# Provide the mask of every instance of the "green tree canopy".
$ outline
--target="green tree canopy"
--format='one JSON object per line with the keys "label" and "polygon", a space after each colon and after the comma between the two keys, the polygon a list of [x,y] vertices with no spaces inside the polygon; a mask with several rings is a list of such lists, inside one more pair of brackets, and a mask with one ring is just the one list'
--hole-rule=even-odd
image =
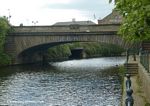
{"label": "green tree canopy", "polygon": [[10,64],[11,60],[9,56],[8,55],[4,53],[4,47],[5,39],[7,34],[10,29],[10,25],[6,17],[0,17],[0,66],[1,66],[5,65]]}
{"label": "green tree canopy", "polygon": [[10,28],[9,22],[8,21],[6,17],[0,17],[0,52],[3,52],[3,49],[5,41],[6,36]]}
{"label": "green tree canopy", "polygon": [[[150,40],[150,0],[114,0],[115,2],[115,7],[116,5],[115,9],[117,10],[121,13],[123,17],[123,21],[121,27],[119,31],[119,35],[120,35],[124,38],[131,41],[131,40],[134,41],[139,41]],[[112,2],[112,0],[109,0],[109,2]]]}

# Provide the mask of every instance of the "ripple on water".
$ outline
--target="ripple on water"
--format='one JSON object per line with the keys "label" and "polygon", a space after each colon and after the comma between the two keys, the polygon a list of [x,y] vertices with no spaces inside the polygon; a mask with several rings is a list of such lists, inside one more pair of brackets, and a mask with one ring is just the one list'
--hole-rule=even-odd
{"label": "ripple on water", "polygon": [[[4,79],[0,77],[0,105],[5,104],[6,104],[14,106],[24,106],[22,105],[29,106],[118,106],[120,105],[121,93],[121,88],[119,79],[117,75],[117,71],[112,69],[110,70],[103,70],[102,66],[110,66],[114,66],[117,64],[122,64],[123,60],[118,60],[115,58],[113,62],[106,62],[109,61],[108,57],[106,60],[104,58],[102,59],[95,59],[97,60],[91,59],[85,60],[77,61],[62,62],[54,63],[55,68],[49,68],[45,71],[44,72],[41,68],[37,71],[27,70],[22,71],[13,73],[13,74],[6,76],[2,76],[7,78],[4,78]],[[101,61],[105,61],[101,67],[98,63],[102,63]],[[20,68],[16,67],[18,71],[19,70],[23,70]],[[93,66],[92,63],[96,63]],[[94,69],[92,68],[97,67]],[[112,61],[112,57],[111,59],[110,59]],[[74,68],[69,68],[72,67]]]}

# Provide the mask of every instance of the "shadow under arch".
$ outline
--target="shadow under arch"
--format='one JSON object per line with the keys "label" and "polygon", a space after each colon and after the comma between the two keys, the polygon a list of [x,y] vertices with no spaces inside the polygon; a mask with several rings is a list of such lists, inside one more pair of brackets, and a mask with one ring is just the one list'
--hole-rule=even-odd
{"label": "shadow under arch", "polygon": [[44,56],[48,54],[47,53],[48,48],[56,46],[63,44],[71,43],[78,42],[82,42],[80,41],[68,41],[66,42],[57,42],[42,44],[38,45],[28,48],[24,50],[20,53],[19,54],[17,57],[20,64],[25,64],[38,62],[43,61]]}
{"label": "shadow under arch", "polygon": [[[90,41],[69,41],[65,42],[54,42],[42,44],[31,47],[24,50],[20,53],[19,54],[17,57],[20,64],[25,64],[39,62],[43,61],[46,57],[48,48],[56,46],[63,44],[71,43],[80,42],[92,42]],[[103,42],[99,42],[99,43],[106,44],[108,43]],[[93,41],[93,42],[97,42],[98,43],[97,41]],[[118,45],[118,46],[122,47],[119,45]],[[123,46],[122,48],[124,48]]]}

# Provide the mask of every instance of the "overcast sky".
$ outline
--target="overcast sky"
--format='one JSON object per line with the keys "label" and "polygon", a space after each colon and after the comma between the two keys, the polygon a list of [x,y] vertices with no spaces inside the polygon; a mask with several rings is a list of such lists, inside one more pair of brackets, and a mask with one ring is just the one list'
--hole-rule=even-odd
{"label": "overcast sky", "polygon": [[[23,25],[33,25],[32,21],[38,25],[51,25],[57,22],[61,22],[70,21],[74,18],[77,20],[75,21],[81,21],[86,20],[84,21],[91,20],[97,23],[97,19],[101,18],[101,19],[111,13],[114,6],[113,4],[109,4],[109,0],[0,0],[0,16],[7,16],[11,15],[10,22],[13,25],[20,25],[20,23],[23,23]],[[35,22],[38,21],[38,23]]]}

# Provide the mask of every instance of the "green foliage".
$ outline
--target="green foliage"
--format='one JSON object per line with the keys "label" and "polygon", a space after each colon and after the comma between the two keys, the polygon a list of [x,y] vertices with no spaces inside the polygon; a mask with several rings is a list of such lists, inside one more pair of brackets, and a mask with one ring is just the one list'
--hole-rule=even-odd
{"label": "green foliage", "polygon": [[146,103],[145,106],[150,106],[150,103]]}
{"label": "green foliage", "polygon": [[10,26],[8,21],[6,17],[0,17],[0,66],[5,65],[10,63],[10,57],[9,59],[8,54],[7,56],[4,52],[4,47],[5,39],[7,34],[10,29]]}
{"label": "green foliage", "polygon": [[11,59],[10,58],[7,54],[3,53],[0,53],[0,66],[2,66],[7,65],[11,63]]}
{"label": "green foliage", "polygon": [[[132,40],[133,41],[137,41],[150,40],[150,0],[115,0],[116,9],[115,7],[115,9],[119,11],[122,14],[123,18],[123,22],[120,29],[119,34],[120,35],[124,38],[130,41]],[[112,0],[109,0],[109,2],[112,2]]]}
{"label": "green foliage", "polygon": [[6,18],[4,17],[0,17],[0,51],[2,52],[3,51],[3,47],[5,42],[5,35],[6,37],[8,30],[9,32],[10,26]]}
{"label": "green foliage", "polygon": [[110,44],[103,44],[94,42],[90,43],[81,43],[77,42],[77,43],[66,44],[53,47],[48,49],[49,58],[56,58],[69,57],[71,55],[71,51],[70,51],[71,49],[80,47],[85,49],[85,52],[87,57],[100,56],[112,56],[121,55],[122,52],[124,52],[124,49],[116,45]]}
{"label": "green foliage", "polygon": [[61,45],[53,47],[48,49],[49,58],[58,58],[67,57],[71,54],[70,51],[69,45],[68,47],[65,43],[64,45]]}

